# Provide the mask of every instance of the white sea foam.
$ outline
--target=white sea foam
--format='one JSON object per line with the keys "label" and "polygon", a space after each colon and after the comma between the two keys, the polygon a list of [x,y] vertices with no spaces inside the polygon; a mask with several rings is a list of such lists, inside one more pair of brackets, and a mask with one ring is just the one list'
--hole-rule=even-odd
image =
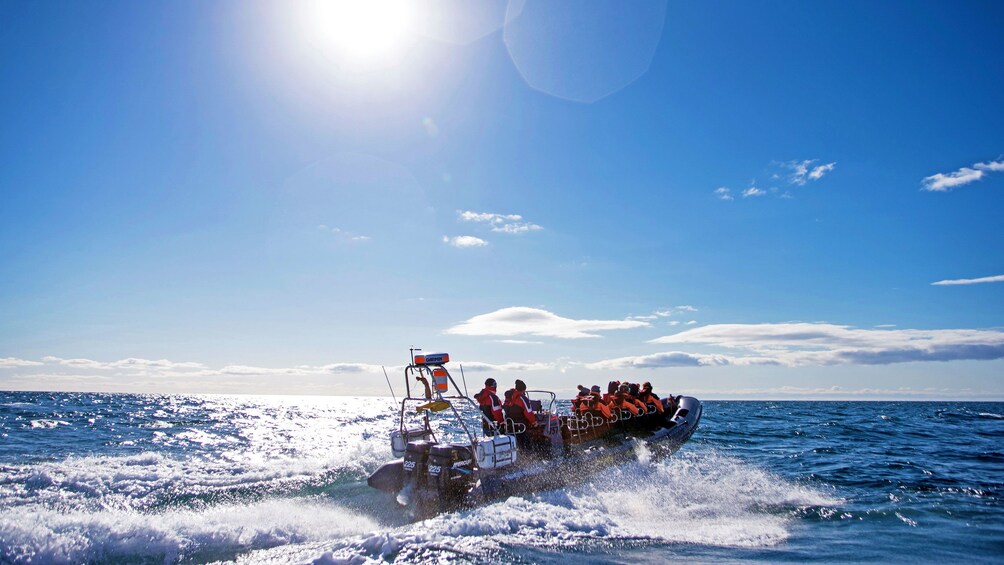
{"label": "white sea foam", "polygon": [[33,428],[55,428],[62,425],[64,426],[69,425],[69,422],[59,420],[43,419],[39,419],[37,420],[31,420],[29,425]]}
{"label": "white sea foam", "polygon": [[8,506],[27,504],[43,504],[52,507],[80,509],[98,509],[111,508],[140,510],[170,502],[171,498],[179,495],[196,496],[236,489],[281,493],[305,484],[325,483],[332,474],[361,475],[377,456],[367,447],[362,446],[353,450],[320,454],[307,458],[279,456],[265,457],[254,454],[226,454],[220,459],[196,458],[173,458],[153,451],[127,456],[100,456],[70,457],[64,460],[0,467],[0,499]]}
{"label": "white sea foam", "polygon": [[184,509],[149,514],[130,510],[82,511],[64,511],[36,506],[23,506],[5,511],[0,520],[0,561],[55,563],[75,563],[98,560],[128,560],[141,556],[171,562],[186,557],[199,556],[211,558],[256,548],[343,538],[377,528],[376,523],[345,508],[319,499],[278,499],[247,505],[222,505],[199,511]]}
{"label": "white sea foam", "polygon": [[372,532],[331,543],[284,547],[245,556],[248,562],[280,562],[355,563],[378,562],[392,558],[433,560],[461,556],[497,556],[508,548],[533,547],[553,550],[644,538],[660,543],[682,543],[729,547],[771,547],[788,540],[794,510],[809,507],[831,507],[842,503],[817,490],[792,483],[717,452],[705,450],[697,453],[678,454],[671,460],[657,463],[641,462],[611,469],[591,484],[496,502],[470,511],[442,515],[403,527]]}

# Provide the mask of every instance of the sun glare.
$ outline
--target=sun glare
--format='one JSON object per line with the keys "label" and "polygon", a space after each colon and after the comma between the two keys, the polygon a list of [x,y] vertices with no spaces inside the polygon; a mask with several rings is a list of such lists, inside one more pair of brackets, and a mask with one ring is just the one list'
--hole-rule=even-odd
{"label": "sun glare", "polygon": [[399,62],[406,52],[413,35],[413,12],[409,2],[401,0],[320,0],[311,4],[312,9],[305,14],[312,41],[326,55],[344,67],[357,70],[366,70],[391,65]]}

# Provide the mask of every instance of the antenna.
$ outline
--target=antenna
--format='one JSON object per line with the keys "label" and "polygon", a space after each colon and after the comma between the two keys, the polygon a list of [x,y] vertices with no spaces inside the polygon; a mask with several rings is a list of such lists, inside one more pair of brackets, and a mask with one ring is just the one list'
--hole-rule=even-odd
{"label": "antenna", "polygon": [[412,346],[410,349],[411,359],[411,363],[414,364],[414,355],[416,351],[423,351],[421,350],[423,349]]}
{"label": "antenna", "polygon": [[397,404],[396,397],[395,395],[386,370],[384,366],[381,366],[385,375],[385,378],[390,389],[395,405]]}
{"label": "antenna", "polygon": [[462,364],[459,365],[461,373],[464,386],[464,390],[465,396],[469,396],[467,388],[466,381],[464,373]]}

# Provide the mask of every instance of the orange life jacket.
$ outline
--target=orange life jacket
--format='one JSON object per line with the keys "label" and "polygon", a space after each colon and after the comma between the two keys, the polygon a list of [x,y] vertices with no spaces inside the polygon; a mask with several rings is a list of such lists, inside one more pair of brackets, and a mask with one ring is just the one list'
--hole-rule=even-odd
{"label": "orange life jacket", "polygon": [[504,406],[507,415],[517,422],[525,422],[532,427],[536,422],[536,416],[530,408],[528,399],[524,393],[511,388],[511,394],[507,392],[508,398]]}
{"label": "orange life jacket", "polygon": [[664,408],[660,399],[656,396],[650,391],[643,391],[639,395],[639,400],[646,404],[654,404],[655,407],[658,413],[664,413]]}
{"label": "orange life jacket", "polygon": [[496,388],[492,387],[486,387],[473,397],[478,400],[479,406],[486,417],[500,424],[504,423],[504,418],[501,401],[495,393]]}

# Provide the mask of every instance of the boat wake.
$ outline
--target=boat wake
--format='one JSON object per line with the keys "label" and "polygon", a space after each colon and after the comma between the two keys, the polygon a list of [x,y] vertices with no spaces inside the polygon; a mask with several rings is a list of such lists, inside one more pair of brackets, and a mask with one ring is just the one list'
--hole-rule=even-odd
{"label": "boat wake", "polygon": [[316,544],[284,547],[250,553],[239,560],[249,562],[377,562],[389,560],[433,560],[459,557],[476,561],[557,560],[562,554],[582,552],[614,556],[619,550],[657,545],[694,544],[718,547],[762,548],[776,546],[788,539],[792,522],[806,509],[834,507],[841,502],[813,488],[796,485],[712,449],[677,454],[670,462],[641,461],[616,467],[591,482],[573,488],[511,498],[471,510],[438,515],[425,521]]}

